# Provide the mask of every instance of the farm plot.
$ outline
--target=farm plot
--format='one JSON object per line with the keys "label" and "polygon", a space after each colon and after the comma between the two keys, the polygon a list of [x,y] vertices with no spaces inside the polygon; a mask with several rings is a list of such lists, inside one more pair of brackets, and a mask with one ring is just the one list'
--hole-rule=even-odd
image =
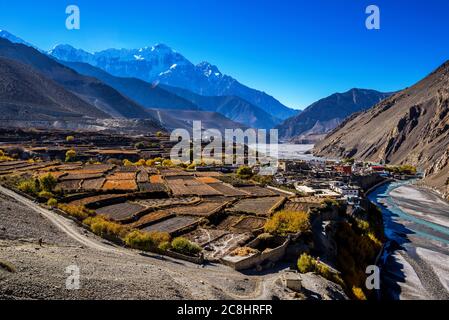
{"label": "farm plot", "polygon": [[181,198],[175,198],[157,199],[153,199],[137,200],[136,202],[142,205],[146,206],[150,208],[161,208],[170,206],[175,205],[187,205],[195,203],[200,201],[200,198],[196,197],[183,197]]}
{"label": "farm plot", "polygon": [[82,180],[66,180],[68,181],[63,181],[58,183],[56,188],[58,189],[58,188],[65,192],[73,192],[78,190],[81,189]]}
{"label": "farm plot", "polygon": [[151,183],[147,182],[141,183],[139,181],[138,185],[139,191],[144,192],[166,192],[167,190],[165,184],[155,183]]}
{"label": "farm plot", "polygon": [[229,215],[217,225],[217,228],[223,230],[230,230],[232,227],[233,226],[241,220],[241,217],[239,216]]}
{"label": "farm plot", "polygon": [[123,197],[123,195],[111,194],[104,194],[102,195],[92,196],[74,200],[68,203],[69,205],[76,206],[86,206],[90,204],[93,204],[97,202],[110,199],[121,198]]}
{"label": "farm plot", "polygon": [[113,174],[109,175],[108,175],[107,179],[110,180],[134,180],[136,176],[136,173],[134,172],[115,172]]}
{"label": "farm plot", "polygon": [[193,176],[193,173],[188,172],[178,169],[161,169],[160,172],[161,175],[165,177],[169,177],[186,176]]}
{"label": "farm plot", "polygon": [[171,212],[175,214],[182,215],[198,216],[207,217],[213,214],[218,211],[228,203],[224,201],[208,201],[206,202],[202,202],[196,205],[184,206],[175,207],[170,209]]}
{"label": "farm plot", "polygon": [[151,175],[150,178],[150,183],[157,184],[164,184],[165,182],[162,176],[160,175]]}
{"label": "farm plot", "polygon": [[237,222],[237,223],[233,225],[233,228],[243,232],[251,232],[263,228],[267,220],[263,218],[255,217],[247,216],[249,217],[244,217]]}
{"label": "farm plot", "polygon": [[127,202],[107,206],[97,209],[96,212],[97,214],[104,215],[114,220],[118,221],[132,218],[136,214],[146,209],[146,207],[136,203]]}
{"label": "farm plot", "polygon": [[107,180],[104,178],[99,178],[95,179],[91,179],[85,180],[82,182],[81,189],[83,189],[85,191],[93,191],[100,190],[105,182]]}
{"label": "farm plot", "polygon": [[245,186],[243,187],[239,187],[238,189],[244,192],[253,196],[265,197],[269,196],[273,196],[278,195],[272,191],[268,189],[257,186]]}
{"label": "farm plot", "polygon": [[221,183],[221,181],[213,177],[198,177],[195,179],[203,183],[208,184]]}
{"label": "farm plot", "polygon": [[75,174],[69,173],[68,174],[60,176],[59,181],[75,180],[94,179],[100,178],[104,176],[103,175],[102,173],[79,173]]}
{"label": "farm plot", "polygon": [[223,183],[219,182],[221,183],[216,183],[210,184],[208,185],[217,191],[228,197],[232,197],[245,196],[249,195],[249,194],[232,186],[228,184]]}
{"label": "farm plot", "polygon": [[173,234],[178,232],[188,227],[198,223],[201,219],[193,217],[183,216],[177,216],[148,226],[142,229],[145,231],[158,231],[167,232]]}
{"label": "farm plot", "polygon": [[195,172],[195,176],[198,177],[219,177],[224,175],[220,172],[210,171],[212,172]]}
{"label": "farm plot", "polygon": [[213,188],[193,178],[189,179],[174,179],[172,178],[167,180],[167,184],[174,196],[191,195],[205,196],[218,195],[223,195]]}
{"label": "farm plot", "polygon": [[148,226],[162,220],[166,219],[171,216],[175,216],[173,214],[168,211],[164,210],[157,210],[159,211],[154,211],[149,213],[145,215],[140,218],[135,222],[131,223],[129,226],[133,228],[140,228]]}
{"label": "farm plot", "polygon": [[112,190],[123,191],[128,192],[137,190],[137,184],[135,180],[113,180],[107,179],[102,188],[104,190]]}
{"label": "farm plot", "polygon": [[216,240],[226,234],[227,234],[227,231],[215,229],[211,229],[199,228],[187,234],[183,235],[183,236],[191,241],[196,243],[201,246],[203,246],[215,240]]}
{"label": "farm plot", "polygon": [[140,183],[145,183],[149,182],[149,175],[147,171],[143,169],[141,169],[137,174],[137,182]]}
{"label": "farm plot", "polygon": [[211,261],[215,261],[230,253],[232,251],[248,242],[252,238],[251,234],[245,233],[228,233],[226,234],[205,246],[205,258]]}
{"label": "farm plot", "polygon": [[299,202],[293,201],[289,201],[284,205],[284,209],[290,211],[297,211],[310,212],[308,211],[314,208],[318,208],[322,205],[320,204],[315,203]]}
{"label": "farm plot", "polygon": [[237,213],[245,213],[254,214],[260,216],[268,216],[271,209],[285,199],[284,197],[262,197],[264,198],[247,199],[243,199],[237,202],[232,208],[228,209],[230,212]]}

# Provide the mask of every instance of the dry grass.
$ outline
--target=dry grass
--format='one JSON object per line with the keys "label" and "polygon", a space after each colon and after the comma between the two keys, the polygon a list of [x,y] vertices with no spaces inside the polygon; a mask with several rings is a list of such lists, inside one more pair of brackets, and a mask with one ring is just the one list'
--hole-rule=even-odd
{"label": "dry grass", "polygon": [[107,179],[102,188],[104,190],[118,190],[129,191],[133,191],[137,190],[137,184],[135,180],[111,180]]}

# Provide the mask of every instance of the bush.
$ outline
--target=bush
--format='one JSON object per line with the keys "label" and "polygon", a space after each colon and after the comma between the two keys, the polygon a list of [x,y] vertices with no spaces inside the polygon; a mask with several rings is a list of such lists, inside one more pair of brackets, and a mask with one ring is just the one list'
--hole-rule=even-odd
{"label": "bush", "polygon": [[326,265],[322,263],[318,263],[318,261],[306,253],[303,253],[298,260],[297,264],[298,270],[302,273],[314,272],[319,275],[328,280],[338,284],[344,288],[345,286],[344,282],[338,274],[334,272]]}
{"label": "bush", "polygon": [[96,216],[87,218],[82,222],[89,226],[92,231],[96,234],[102,237],[109,236],[123,237],[127,235],[126,234],[127,228],[122,225],[108,220],[102,216]]}
{"label": "bush", "polygon": [[171,244],[173,250],[179,253],[188,255],[192,256],[196,255],[202,251],[202,248],[196,244],[195,244],[191,242],[187,239],[182,237],[178,237],[173,240]]}
{"label": "bush", "polygon": [[367,299],[362,289],[354,286],[352,289],[352,292],[354,296],[357,300],[367,300]]}
{"label": "bush", "polygon": [[67,136],[66,138],[66,142],[70,142],[69,143],[74,141],[75,139],[75,137],[73,136]]}
{"label": "bush", "polygon": [[309,219],[309,214],[305,212],[297,211],[280,211],[272,216],[265,224],[265,232],[272,234],[285,236],[285,235],[294,233],[310,231],[311,227]]}
{"label": "bush", "polygon": [[94,215],[95,213],[89,210],[88,210],[83,206],[76,206],[63,204],[59,204],[58,207],[59,209],[81,221],[86,219],[89,217]]}
{"label": "bush", "polygon": [[253,172],[251,168],[247,166],[241,166],[237,171],[236,173],[238,178],[244,179],[248,179],[252,177],[253,176]]}
{"label": "bush", "polygon": [[58,203],[58,202],[55,198],[51,198],[47,201],[47,205],[51,207],[57,207]]}
{"label": "bush", "polygon": [[49,192],[52,192],[56,186],[57,185],[57,181],[55,177],[53,175],[49,174],[42,176],[39,178],[39,182],[42,190]]}
{"label": "bush", "polygon": [[305,253],[303,253],[298,260],[297,265],[298,269],[301,273],[305,273],[312,272],[315,270],[315,265],[316,263],[314,259],[309,255]]}
{"label": "bush", "polygon": [[145,149],[146,146],[144,142],[139,142],[135,144],[135,148],[140,150]]}
{"label": "bush", "polygon": [[32,195],[36,195],[39,191],[39,186],[37,182],[36,184],[36,181],[32,179],[30,179],[28,180],[20,181],[17,186],[19,190],[25,193]]}
{"label": "bush", "polygon": [[76,155],[76,151],[72,149],[66,152],[65,162],[71,162],[75,160]]}
{"label": "bush", "polygon": [[140,250],[148,251],[157,248],[163,250],[159,247],[165,247],[164,243],[170,244],[170,237],[168,233],[160,232],[156,231],[148,232],[143,232],[139,230],[135,230],[127,234],[124,239],[126,245],[132,248]]}
{"label": "bush", "polygon": [[46,191],[42,191],[38,193],[38,197],[44,199],[48,200],[54,197],[53,193]]}
{"label": "bush", "polygon": [[160,243],[158,247],[158,249],[162,251],[166,251],[170,249],[171,249],[171,243],[169,241],[165,241],[165,242]]}

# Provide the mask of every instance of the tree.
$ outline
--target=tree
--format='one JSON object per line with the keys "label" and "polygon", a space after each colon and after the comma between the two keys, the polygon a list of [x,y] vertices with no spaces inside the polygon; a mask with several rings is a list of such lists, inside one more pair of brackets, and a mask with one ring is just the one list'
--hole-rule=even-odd
{"label": "tree", "polygon": [[40,185],[43,191],[50,192],[52,192],[56,186],[57,185],[57,181],[53,175],[49,174],[43,176],[39,178]]}
{"label": "tree", "polygon": [[164,134],[160,131],[159,130],[156,134],[157,137],[162,137],[163,135]]}
{"label": "tree", "polygon": [[146,148],[144,147],[146,147],[144,142],[139,142],[135,144],[135,148],[141,150]]}
{"label": "tree", "polygon": [[70,162],[74,161],[74,160],[76,157],[76,151],[73,149],[66,151],[66,155],[65,162]]}
{"label": "tree", "polygon": [[66,138],[66,142],[70,143],[74,141],[75,139],[75,137],[73,136],[67,136]]}
{"label": "tree", "polygon": [[299,211],[289,211],[286,210],[275,213],[266,223],[265,226],[265,232],[272,234],[284,236],[288,234],[296,233],[301,232],[305,232],[311,229],[309,218],[309,214],[305,212]]}
{"label": "tree", "polygon": [[237,171],[237,176],[242,179],[248,179],[252,177],[253,173],[251,168],[247,166],[241,166]]}

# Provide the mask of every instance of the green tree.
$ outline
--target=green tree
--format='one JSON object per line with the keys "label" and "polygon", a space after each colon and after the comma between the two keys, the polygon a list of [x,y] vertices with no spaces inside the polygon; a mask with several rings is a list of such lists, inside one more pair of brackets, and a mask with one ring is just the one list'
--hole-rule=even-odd
{"label": "green tree", "polygon": [[141,150],[146,148],[144,147],[146,147],[144,142],[139,142],[135,144],[135,148]]}
{"label": "green tree", "polygon": [[251,168],[247,166],[241,166],[237,171],[237,176],[242,179],[248,179],[252,177],[253,173]]}
{"label": "green tree", "polygon": [[66,151],[66,155],[65,162],[71,162],[75,160],[76,156],[76,151],[73,149]]}
{"label": "green tree", "polygon": [[57,185],[57,181],[55,177],[53,175],[49,174],[43,176],[39,178],[40,185],[42,189],[43,190],[47,192],[52,192],[56,186]]}

